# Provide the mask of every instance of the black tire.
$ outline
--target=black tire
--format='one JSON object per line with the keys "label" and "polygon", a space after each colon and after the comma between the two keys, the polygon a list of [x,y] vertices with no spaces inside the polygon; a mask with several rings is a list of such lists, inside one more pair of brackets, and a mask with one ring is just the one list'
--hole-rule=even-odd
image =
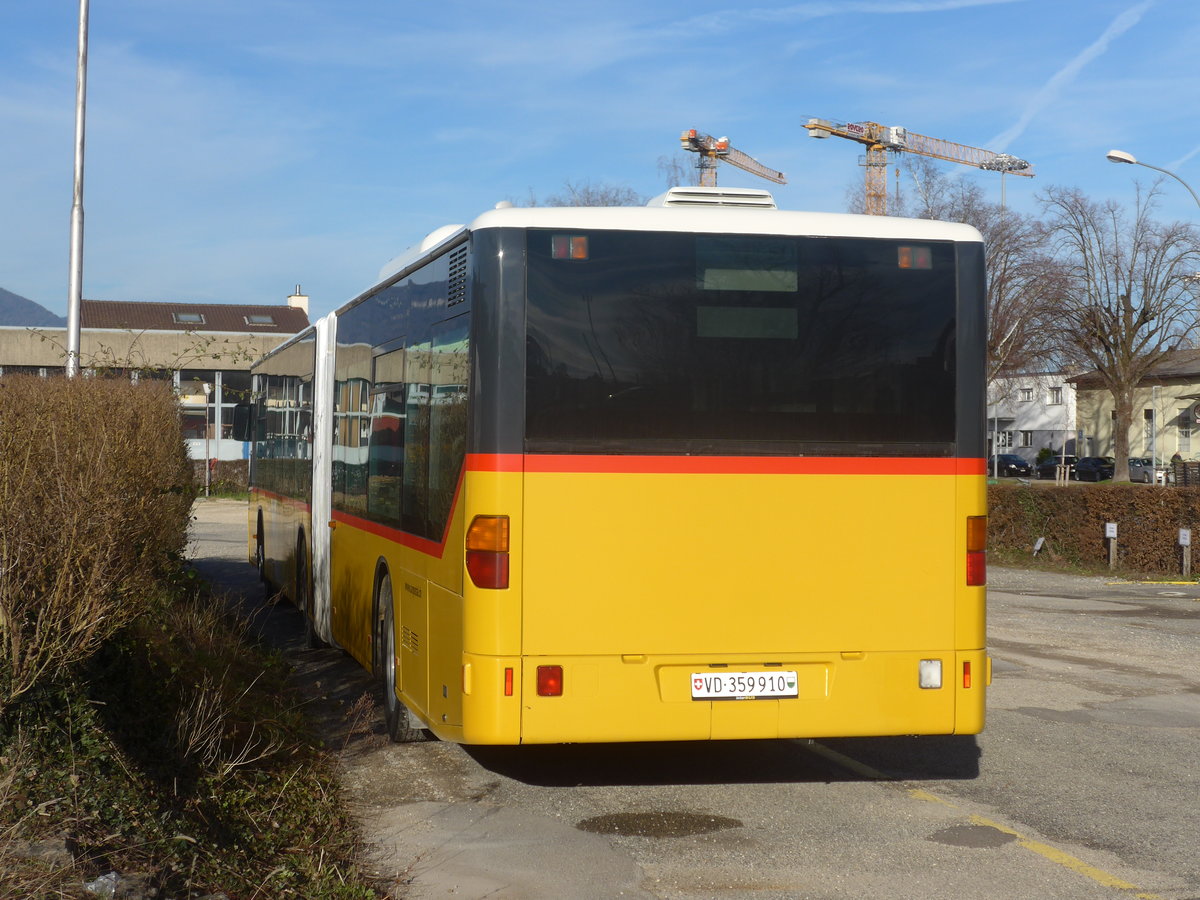
{"label": "black tire", "polygon": [[377,651],[377,670],[383,681],[386,732],[390,741],[397,743],[407,743],[425,740],[426,734],[396,695],[396,662],[393,600],[390,575],[385,573],[380,583],[378,594],[378,605],[379,613],[376,618],[379,629],[376,643]]}
{"label": "black tire", "polygon": [[306,649],[319,649],[323,644],[315,629],[312,613],[312,591],[311,572],[308,563],[308,555],[302,534],[298,540],[296,554],[296,571],[295,606],[303,618]]}

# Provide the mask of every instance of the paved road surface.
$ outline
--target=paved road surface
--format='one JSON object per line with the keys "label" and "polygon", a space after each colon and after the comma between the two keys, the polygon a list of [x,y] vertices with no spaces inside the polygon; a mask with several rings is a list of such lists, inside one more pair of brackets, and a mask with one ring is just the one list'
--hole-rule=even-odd
{"label": "paved road surface", "polygon": [[1200,898],[1200,775],[1195,761],[1200,720],[1200,678],[1195,661],[1200,635],[1200,590],[1196,586],[1115,584],[1104,578],[1082,578],[1000,569],[991,571],[989,632],[996,677],[990,695],[988,728],[978,741],[911,739],[469,749],[437,742],[392,747],[382,739],[377,689],[353,662],[336,650],[305,650],[298,616],[288,605],[262,606],[262,593],[246,557],[244,504],[212,500],[199,505],[192,553],[201,572],[259,605],[258,626],[290,655],[329,740],[342,754],[345,787],[360,814],[378,866],[402,896],[417,898],[861,898],[945,900],[980,898]]}

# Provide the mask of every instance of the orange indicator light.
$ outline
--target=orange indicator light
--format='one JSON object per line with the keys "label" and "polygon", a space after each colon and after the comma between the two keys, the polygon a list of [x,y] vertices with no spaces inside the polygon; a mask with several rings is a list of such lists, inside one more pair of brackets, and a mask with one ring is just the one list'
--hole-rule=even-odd
{"label": "orange indicator light", "polygon": [[972,688],[972,670],[970,661],[965,661],[963,664],[963,688]]}
{"label": "orange indicator light", "polygon": [[508,697],[513,696],[514,688],[514,669],[510,667],[506,667],[504,671],[504,695]]}
{"label": "orange indicator light", "polygon": [[981,586],[986,584],[986,544],[987,516],[967,517],[966,550],[966,585],[971,586]]}
{"label": "orange indicator light", "polygon": [[915,246],[900,246],[898,250],[898,267],[902,269],[921,269],[928,270],[932,268],[932,255],[929,247]]}
{"label": "orange indicator light", "polygon": [[509,584],[509,520],[507,516],[476,516],[469,525],[466,538],[466,567],[473,583],[478,587],[492,589],[506,589]]}
{"label": "orange indicator light", "polygon": [[552,235],[551,241],[552,258],[557,259],[585,260],[589,259],[588,237],[583,235]]}

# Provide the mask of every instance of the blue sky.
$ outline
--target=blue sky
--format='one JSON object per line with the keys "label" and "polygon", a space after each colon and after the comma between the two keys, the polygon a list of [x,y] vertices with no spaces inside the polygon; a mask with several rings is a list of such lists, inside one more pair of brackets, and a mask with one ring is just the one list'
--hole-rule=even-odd
{"label": "blue sky", "polygon": [[[689,127],[719,136],[790,178],[781,188],[724,166],[720,184],[771,188],[784,208],[841,211],[861,176],[858,145],[842,140],[811,141],[802,126],[811,115],[846,122],[868,120],[1029,159],[1038,176],[1006,179],[1008,206],[1034,213],[1036,192],[1048,185],[1077,186],[1096,198],[1132,202],[1135,178],[1149,184],[1157,173],[1104,160],[1114,146],[1174,172],[1200,191],[1200,65],[1200,5],[1191,0],[835,0],[820,2],[616,1],[595,3],[338,0],[91,0],[85,210],[84,296],[94,299],[282,303],[297,283],[310,295],[315,318],[370,286],[383,263],[439,225],[468,221],[496,202],[562,194],[566,182],[619,185],[651,197],[666,187],[659,160],[678,156],[678,134]],[[78,0],[10,1],[0,9],[0,283],[61,315],[66,312]],[[1197,221],[1200,211],[1181,185],[1165,182],[1160,218]],[[1000,176],[946,163],[962,177],[977,179],[997,201]]]}

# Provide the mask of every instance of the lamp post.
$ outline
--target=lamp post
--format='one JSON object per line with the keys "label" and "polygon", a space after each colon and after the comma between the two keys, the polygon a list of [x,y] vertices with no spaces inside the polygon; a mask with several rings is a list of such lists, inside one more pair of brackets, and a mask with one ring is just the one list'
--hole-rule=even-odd
{"label": "lamp post", "polygon": [[202,386],[205,398],[205,426],[204,430],[205,440],[205,497],[210,496],[211,463],[210,458],[209,429],[209,419],[210,399],[213,388],[212,383],[204,382]]}
{"label": "lamp post", "polygon": [[1114,149],[1107,152],[1106,157],[1110,162],[1139,165],[1160,172],[1173,178],[1186,188],[1199,207],[1200,199],[1192,188],[1184,180],[1174,173],[1166,169],[1143,162],[1139,160],[1131,154],[1125,151]]}
{"label": "lamp post", "polygon": [[73,205],[71,213],[67,332],[67,353],[65,371],[68,378],[76,377],[80,370],[84,211],[83,202],[88,26],[89,0],[80,0],[79,8],[75,125],[74,175]]}

